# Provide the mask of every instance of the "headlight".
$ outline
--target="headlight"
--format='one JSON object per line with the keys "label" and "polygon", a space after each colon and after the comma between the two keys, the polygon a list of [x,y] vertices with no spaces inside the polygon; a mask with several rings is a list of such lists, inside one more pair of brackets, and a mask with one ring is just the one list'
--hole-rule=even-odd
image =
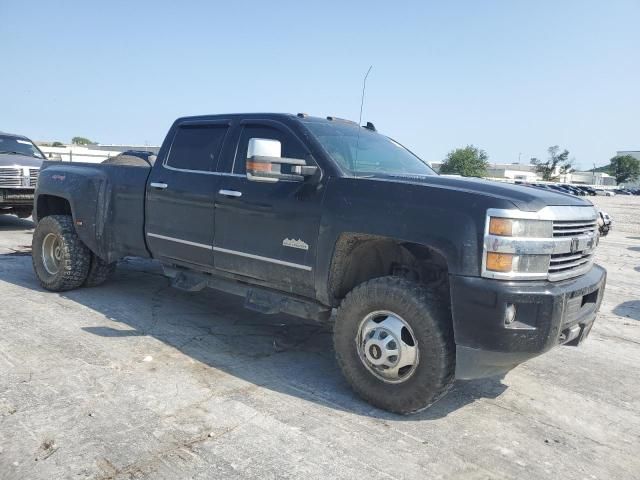
{"label": "headlight", "polygon": [[494,272],[507,273],[547,274],[550,261],[550,255],[519,255],[508,253],[487,252],[486,261],[486,270]]}
{"label": "headlight", "polygon": [[553,222],[545,220],[521,219],[490,217],[489,230],[489,234],[502,236],[519,237],[548,238],[553,236]]}
{"label": "headlight", "polygon": [[518,251],[508,252],[502,251],[506,242],[517,246],[516,238],[529,239],[538,239],[551,238],[553,234],[553,222],[548,220],[509,218],[503,217],[489,217],[488,235],[499,237],[511,237],[510,239],[500,240],[489,245],[485,260],[485,271],[516,277],[526,275],[543,277],[547,274],[550,262],[550,255],[522,252]]}
{"label": "headlight", "polygon": [[588,271],[593,263],[593,250],[597,244],[598,236],[597,212],[593,207],[573,206],[548,206],[536,211],[525,211],[517,209],[488,209],[484,226],[484,239],[481,275],[487,278],[507,280],[548,280],[555,281],[573,277]]}

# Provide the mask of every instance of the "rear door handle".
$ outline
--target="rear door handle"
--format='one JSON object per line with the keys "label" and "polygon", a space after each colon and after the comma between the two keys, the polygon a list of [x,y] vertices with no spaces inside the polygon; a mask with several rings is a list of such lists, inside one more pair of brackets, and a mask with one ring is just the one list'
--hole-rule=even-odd
{"label": "rear door handle", "polygon": [[153,189],[154,188],[162,190],[166,189],[168,186],[168,184],[160,182],[151,182],[150,185]]}
{"label": "rear door handle", "polygon": [[242,192],[231,190],[222,189],[217,192],[221,195],[232,197],[240,197],[242,196]]}

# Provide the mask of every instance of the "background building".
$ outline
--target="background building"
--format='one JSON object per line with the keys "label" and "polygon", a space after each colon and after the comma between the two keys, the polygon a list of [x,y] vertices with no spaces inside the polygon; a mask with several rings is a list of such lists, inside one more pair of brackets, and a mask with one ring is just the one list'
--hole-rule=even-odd
{"label": "background building", "polygon": [[563,175],[565,183],[570,183],[590,185],[601,186],[615,186],[616,184],[615,178],[604,172],[582,171],[575,171],[568,174]]}
{"label": "background building", "polygon": [[[513,181],[529,183],[537,182],[541,181],[541,177],[536,173],[536,166],[529,164],[525,164],[514,163],[510,164],[490,164],[487,170],[486,178],[503,181]],[[562,174],[556,171],[557,183],[571,183],[598,186],[601,187],[612,187],[616,185],[615,178],[604,172],[580,171],[575,171],[570,173]],[[443,162],[431,162],[430,165],[438,173]],[[640,152],[636,152],[639,156]]]}
{"label": "background building", "polygon": [[96,163],[100,163],[108,158],[115,156],[127,150],[139,150],[150,151],[157,154],[159,150],[160,146],[122,145],[96,144],[86,145],[68,145],[53,147],[49,144],[44,142],[36,142],[38,146],[49,159],[66,161]]}

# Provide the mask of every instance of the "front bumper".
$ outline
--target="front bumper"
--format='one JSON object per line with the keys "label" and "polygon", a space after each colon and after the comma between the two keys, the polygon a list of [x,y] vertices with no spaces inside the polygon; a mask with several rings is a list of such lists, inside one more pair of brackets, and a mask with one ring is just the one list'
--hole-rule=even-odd
{"label": "front bumper", "polygon": [[[456,378],[471,379],[503,374],[524,361],[540,354],[559,344],[576,345],[584,339],[590,331],[601,303],[606,281],[606,271],[595,264],[592,269],[582,276],[560,282],[536,281],[524,282],[491,280],[479,277],[450,276],[454,330],[457,351]],[[505,312],[508,305],[514,305],[516,309],[515,322],[505,325]]]}
{"label": "front bumper", "polygon": [[33,188],[0,188],[0,207],[29,206],[33,206],[35,189]]}

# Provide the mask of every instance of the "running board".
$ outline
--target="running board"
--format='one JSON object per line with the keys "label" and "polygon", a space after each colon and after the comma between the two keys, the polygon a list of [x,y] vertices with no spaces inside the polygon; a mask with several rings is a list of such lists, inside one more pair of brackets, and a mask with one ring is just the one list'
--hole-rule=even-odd
{"label": "running board", "polygon": [[297,296],[259,286],[251,285],[238,281],[221,278],[208,274],[175,268],[163,265],[164,274],[171,279],[171,286],[184,291],[193,292],[202,290],[206,287],[245,298],[244,307],[253,311],[265,314],[273,314],[284,313],[303,318],[322,322],[326,322],[330,318],[332,311],[331,307]]}

